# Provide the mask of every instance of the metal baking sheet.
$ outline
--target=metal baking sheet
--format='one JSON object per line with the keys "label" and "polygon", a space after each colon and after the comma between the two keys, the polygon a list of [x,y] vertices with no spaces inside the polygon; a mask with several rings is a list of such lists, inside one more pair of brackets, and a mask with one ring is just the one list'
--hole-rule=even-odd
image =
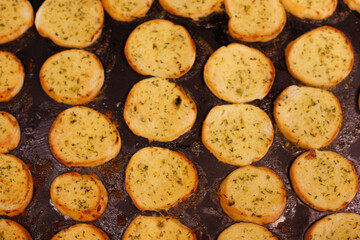
{"label": "metal baking sheet", "polygon": [[[168,211],[159,214],[173,216],[195,231],[197,239],[216,239],[219,233],[234,222],[224,214],[217,200],[216,194],[220,182],[237,167],[220,163],[206,150],[201,142],[201,126],[206,115],[213,106],[226,103],[216,98],[207,88],[203,80],[203,67],[210,54],[219,47],[237,41],[231,38],[227,31],[228,16],[224,13],[218,13],[197,22],[166,13],[156,0],[146,17],[129,23],[116,22],[106,14],[103,32],[100,39],[87,49],[98,56],[106,69],[106,81],[99,96],[87,106],[106,114],[118,127],[122,140],[121,153],[113,160],[96,168],[68,168],[58,162],[51,154],[48,143],[48,131],[57,114],[71,106],[58,103],[48,97],[40,86],[38,75],[41,66],[48,57],[65,49],[38,35],[34,26],[18,40],[0,46],[0,50],[6,50],[18,55],[25,67],[26,77],[23,89],[14,99],[7,103],[0,103],[0,109],[12,113],[19,121],[21,128],[21,143],[11,153],[26,162],[29,166],[35,181],[33,199],[22,215],[11,218],[27,228],[34,239],[50,239],[55,233],[77,223],[71,219],[60,214],[51,204],[49,190],[51,184],[55,177],[68,171],[78,171],[83,173],[94,172],[100,176],[109,193],[109,202],[106,210],[100,219],[92,223],[107,233],[111,239],[121,239],[124,230],[138,214],[153,215],[155,212],[141,212],[136,209],[124,187],[124,178],[125,168],[131,156],[140,149],[147,146],[160,146],[183,152],[195,165],[199,174],[199,183],[197,191],[191,198]],[[133,29],[142,22],[163,17],[187,28],[196,44],[197,54],[195,64],[188,74],[174,81],[187,91],[195,101],[198,109],[197,121],[191,131],[174,141],[167,143],[149,142],[145,139],[134,135],[123,121],[123,108],[127,94],[133,85],[140,80],[146,78],[133,71],[126,61],[123,51],[126,39]],[[284,49],[288,43],[305,32],[322,25],[331,25],[343,31],[351,40],[355,53],[354,68],[347,79],[331,90],[340,100],[344,116],[343,124],[337,138],[327,149],[337,152],[353,162],[360,174],[360,114],[357,102],[360,85],[359,57],[360,51],[360,14],[349,10],[343,2],[339,1],[335,14],[327,20],[319,21],[301,20],[287,13],[287,22],[283,31],[275,40],[265,43],[244,43],[260,50],[273,60],[276,71],[275,82],[269,94],[262,100],[258,100],[251,103],[263,109],[271,118],[275,127],[272,111],[273,102],[278,94],[287,86],[300,83],[292,78],[285,67]],[[299,200],[290,184],[288,174],[289,167],[295,158],[304,151],[287,142],[277,130],[274,141],[267,155],[252,165],[269,167],[278,173],[286,186],[287,194],[287,202],[285,210],[279,220],[265,226],[280,239],[302,239],[305,232],[313,222],[332,212],[320,212],[312,209]],[[360,197],[358,193],[354,200],[344,209],[339,212],[360,212]],[[42,2],[41,0],[30,0],[36,12]]]}

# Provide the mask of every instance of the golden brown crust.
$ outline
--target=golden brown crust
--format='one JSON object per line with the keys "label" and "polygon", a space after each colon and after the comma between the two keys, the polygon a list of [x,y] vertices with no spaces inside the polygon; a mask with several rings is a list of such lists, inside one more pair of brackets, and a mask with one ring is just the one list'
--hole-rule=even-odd
{"label": "golden brown crust", "polygon": [[295,16],[302,19],[306,19],[321,20],[329,17],[333,14],[336,9],[337,5],[337,0],[329,0],[327,4],[328,5],[324,5],[325,1],[324,0],[322,4],[319,4],[320,1],[318,1],[317,5],[313,3],[310,1],[305,1],[301,3],[298,2],[300,1],[288,0],[281,0],[282,3],[286,10]]}
{"label": "golden brown crust", "polygon": [[259,225],[252,223],[240,222],[242,223],[236,223],[230,226],[223,231],[221,233],[217,239],[218,240],[231,240],[248,239],[255,240],[253,239],[264,240],[278,240],[268,229],[260,225]]}
{"label": "golden brown crust", "polygon": [[120,6],[115,6],[113,5],[113,1],[109,0],[102,0],[102,3],[104,8],[109,15],[114,19],[118,21],[130,22],[138,18],[144,17],[150,8],[153,2],[153,0],[143,0],[146,2],[140,8],[127,12],[122,11],[122,10]]}
{"label": "golden brown crust", "polygon": [[91,224],[76,224],[66,229],[62,230],[52,237],[51,240],[71,240],[79,238],[77,237],[76,236],[76,232],[80,233],[82,237],[84,232],[85,235],[87,233],[92,235],[87,236],[89,237],[89,240],[92,236],[91,240],[95,239],[100,240],[109,240],[109,238],[105,232]]}
{"label": "golden brown crust", "polygon": [[[27,230],[21,225],[14,221],[7,219],[0,219],[0,232],[1,232],[5,235],[1,235],[2,238],[8,240],[14,240],[18,239],[25,240],[32,240],[31,236]],[[14,237],[15,235],[15,239]]]}
{"label": "golden brown crust", "polygon": [[352,10],[356,11],[360,13],[360,1],[358,0],[344,0],[344,3]]}
{"label": "golden brown crust", "polygon": [[1,130],[0,139],[0,153],[7,153],[17,147],[20,141],[21,136],[20,127],[15,117],[13,116],[9,113],[8,112],[0,111],[0,126]]}

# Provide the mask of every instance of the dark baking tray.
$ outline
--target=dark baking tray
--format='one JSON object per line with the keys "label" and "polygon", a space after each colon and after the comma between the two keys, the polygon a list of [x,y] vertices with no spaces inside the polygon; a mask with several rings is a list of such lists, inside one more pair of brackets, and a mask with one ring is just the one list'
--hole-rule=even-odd
{"label": "dark baking tray", "polygon": [[[26,162],[29,166],[35,182],[33,199],[22,215],[11,218],[27,228],[34,239],[50,239],[55,233],[77,223],[69,218],[61,215],[51,204],[49,194],[50,185],[56,176],[69,171],[78,171],[83,173],[94,172],[100,176],[109,193],[109,202],[106,210],[100,219],[92,223],[107,233],[111,239],[121,239],[123,232],[132,220],[139,214],[151,215],[155,212],[141,212],[136,209],[124,188],[124,172],[130,157],[141,148],[148,146],[160,146],[183,152],[196,165],[199,175],[199,184],[196,193],[188,200],[168,211],[159,214],[173,216],[195,231],[198,239],[216,239],[219,233],[234,222],[224,214],[217,200],[216,194],[219,183],[237,167],[220,163],[206,150],[201,142],[201,126],[206,115],[213,106],[226,103],[216,98],[207,88],[203,80],[203,67],[210,54],[219,47],[237,41],[230,37],[227,31],[228,18],[225,13],[217,13],[198,22],[168,14],[155,1],[147,16],[130,23],[116,22],[106,14],[103,32],[100,39],[93,45],[86,49],[96,54],[102,62],[106,71],[106,80],[101,92],[97,98],[87,106],[106,114],[117,124],[122,140],[122,148],[120,154],[113,160],[97,168],[68,168],[61,164],[52,156],[48,144],[48,132],[53,121],[58,114],[71,106],[58,103],[48,97],[40,86],[38,75],[41,66],[48,57],[64,49],[41,37],[33,27],[18,40],[0,46],[0,50],[5,50],[15,53],[25,65],[26,77],[23,89],[14,99],[7,103],[1,103],[0,108],[13,114],[19,121],[21,128],[21,143],[11,153]],[[123,51],[125,42],[131,31],[142,22],[158,18],[168,19],[187,28],[196,43],[197,55],[194,67],[184,77],[174,80],[191,95],[197,104],[198,112],[197,120],[191,131],[178,139],[168,143],[149,142],[145,139],[134,135],[125,124],[122,114],[127,93],[136,82],[145,78],[132,70],[126,61]],[[244,43],[259,49],[272,59],[276,69],[276,78],[270,93],[263,99],[251,103],[266,111],[275,125],[272,113],[273,102],[278,94],[287,86],[300,83],[292,78],[285,67],[284,49],[289,42],[304,33],[319,26],[330,25],[342,30],[351,40],[355,53],[354,67],[348,78],[331,90],[340,100],[344,115],[343,125],[336,139],[327,149],[332,150],[344,156],[353,162],[360,174],[360,115],[357,102],[360,85],[359,57],[360,51],[360,15],[356,12],[350,11],[341,0],[334,15],[327,20],[319,21],[301,20],[287,13],[287,22],[283,31],[275,40],[265,43]],[[320,212],[312,209],[299,200],[290,184],[288,174],[289,167],[295,158],[304,151],[287,142],[280,133],[276,131],[274,141],[267,155],[252,165],[269,167],[278,173],[286,186],[287,194],[287,202],[285,210],[279,220],[265,226],[280,239],[302,239],[305,232],[312,223],[331,212]],[[342,212],[351,212],[360,213],[360,197],[358,193],[355,198]],[[38,0],[30,0],[36,13],[42,1]]]}

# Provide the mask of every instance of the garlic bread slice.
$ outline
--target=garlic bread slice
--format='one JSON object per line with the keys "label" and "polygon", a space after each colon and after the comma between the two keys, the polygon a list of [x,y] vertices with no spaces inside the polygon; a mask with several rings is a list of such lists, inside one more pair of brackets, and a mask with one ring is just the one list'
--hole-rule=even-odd
{"label": "garlic bread slice", "polygon": [[196,51],[194,42],[186,29],[182,26],[176,25],[170,21],[162,19],[156,19],[145,22],[136,27],[127,39],[124,51],[127,60],[131,67],[138,73],[144,75],[148,75],[167,78],[179,78],[188,72],[192,66],[195,60]]}
{"label": "garlic bread slice", "polygon": [[344,3],[352,10],[356,11],[360,13],[360,0],[344,0]]}
{"label": "garlic bread slice", "polygon": [[26,164],[21,160],[13,155],[5,154],[0,154],[0,215],[6,215],[12,217],[21,214],[29,204],[32,198],[33,194],[33,181],[31,173],[28,168]]}
{"label": "garlic bread slice", "polygon": [[227,228],[221,233],[217,239],[218,240],[237,240],[241,239],[252,240],[278,240],[268,229],[260,225],[259,225],[252,223],[247,223],[243,222],[241,223],[236,223]]}
{"label": "garlic bread slice", "polygon": [[285,89],[277,98],[274,103],[274,118],[281,133],[289,140],[300,147],[306,149],[320,149],[330,144],[335,138],[342,124],[342,112],[340,104],[337,98],[332,93],[322,89],[309,87],[298,87],[294,85]]}
{"label": "garlic bread slice", "polygon": [[136,207],[142,211],[146,210],[155,211],[167,210],[178,203],[186,199],[196,191],[198,180],[197,171],[193,163],[188,160],[185,155],[168,149],[157,147],[148,147],[140,150],[133,155],[130,160],[126,169],[125,185],[126,190],[132,199]]}
{"label": "garlic bread slice", "polygon": [[90,108],[81,106],[77,106],[65,110],[58,115],[51,127],[49,134],[49,143],[52,154],[60,162],[69,167],[81,166],[86,167],[92,167],[100,165],[116,157],[120,151],[121,145],[121,141],[119,132],[109,119],[104,115]]}
{"label": "garlic bread slice", "polygon": [[51,201],[54,205],[63,215],[68,216],[75,220],[75,221],[86,222],[94,221],[101,217],[106,208],[108,200],[108,194],[106,189],[99,178],[96,174],[85,174],[83,175],[76,172],[70,172],[61,175],[55,178],[51,185],[50,192]]}
{"label": "garlic bread slice", "polygon": [[275,69],[270,59],[256,49],[237,43],[234,43],[227,46],[224,46],[216,50],[209,58],[204,68],[204,81],[213,94],[219,98],[232,103],[243,103],[264,98],[271,89],[275,76]]}
{"label": "garlic bread slice", "polygon": [[8,112],[0,111],[0,153],[7,153],[9,152],[17,147],[20,141],[21,136],[20,127],[15,117],[9,113]]}
{"label": "garlic bread slice", "polygon": [[202,133],[202,141],[205,146],[219,161],[236,166],[242,166],[250,164],[261,159],[266,154],[272,143],[274,134],[274,130],[270,119],[264,111],[257,107],[247,104],[232,104],[213,107],[207,116],[203,124]]}
{"label": "garlic bread slice", "polygon": [[53,240],[75,240],[73,239],[80,240],[109,240],[109,238],[105,232],[91,224],[77,224],[70,227],[59,232],[50,239]]}
{"label": "garlic bread slice", "polygon": [[22,226],[16,222],[8,219],[0,219],[0,235],[1,239],[8,240],[32,240],[32,239],[28,231]]}
{"label": "garlic bread slice", "polygon": [[143,216],[139,215],[130,224],[123,235],[122,240],[134,240],[139,239],[143,240],[164,239],[173,240],[171,239],[182,240],[195,240],[196,237],[192,230],[182,224],[176,219],[169,217]]}
{"label": "garlic bread slice", "polygon": [[221,184],[219,190],[219,196],[221,207],[228,216],[235,221],[248,222],[259,224],[267,224],[276,221],[281,216],[286,204],[286,190],[281,180],[277,174],[269,168],[250,166],[241,167],[229,174]]}
{"label": "garlic bread slice", "polygon": [[153,0],[102,0],[102,3],[104,8],[109,15],[114,19],[118,21],[130,22],[138,18],[144,17],[150,8],[153,2]]}
{"label": "garlic bread slice", "polygon": [[103,7],[100,0],[45,0],[40,7],[35,16],[35,25],[38,32],[41,36],[48,38],[58,45],[63,47],[74,48],[83,48],[93,44],[100,36],[103,28],[104,16]]}
{"label": "garlic bread slice", "polygon": [[348,76],[352,69],[354,60],[354,54],[352,45],[348,38],[339,30],[329,26],[322,26],[304,34],[288,44],[285,51],[286,63],[290,74],[296,79],[307,85],[317,87],[333,87],[335,86]]}
{"label": "garlic bread slice", "polygon": [[337,0],[281,0],[281,2],[286,10],[287,11],[293,15],[299,18],[303,19],[307,19],[320,20],[325,19],[329,17],[335,12],[337,5]]}
{"label": "garlic bread slice", "polygon": [[93,100],[98,94],[104,82],[104,69],[99,59],[93,54],[87,51],[79,49],[72,49],[63,51],[56,54],[47,59],[41,68],[39,75],[41,86],[46,93],[57,102],[74,105],[81,104],[85,104]]}

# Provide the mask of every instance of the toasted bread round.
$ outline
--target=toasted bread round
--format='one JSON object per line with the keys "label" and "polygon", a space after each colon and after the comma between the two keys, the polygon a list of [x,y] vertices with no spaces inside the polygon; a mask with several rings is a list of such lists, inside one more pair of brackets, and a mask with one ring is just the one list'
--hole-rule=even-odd
{"label": "toasted bread round", "polygon": [[0,102],[6,102],[11,100],[14,96],[18,94],[22,87],[24,82],[25,75],[24,68],[20,60],[13,54],[9,52],[4,51],[0,51]]}
{"label": "toasted bread round", "polygon": [[307,231],[305,235],[304,240],[318,240],[329,239],[336,240],[355,239],[359,238],[360,234],[360,215],[355,213],[347,213],[335,213],[327,216],[319,220],[312,225]]}
{"label": "toasted bread round", "polygon": [[223,0],[208,0],[204,1],[194,0],[159,0],[159,2],[164,9],[172,14],[179,16],[184,17],[190,18],[194,20],[199,20],[199,18],[206,17],[210,15],[212,13],[216,11],[219,11]]}
{"label": "toasted bread round", "polygon": [[318,0],[314,1],[304,0],[281,0],[281,2],[286,10],[287,11],[293,15],[299,18],[304,19],[308,19],[319,20],[324,19],[329,17],[333,14],[336,9],[337,5],[337,0]]}
{"label": "toasted bread round", "polygon": [[34,14],[32,6],[29,1],[25,0],[0,0],[0,45],[14,40],[19,37],[29,29],[33,24],[34,18]]}
{"label": "toasted bread round", "polygon": [[258,224],[267,224],[276,221],[281,216],[286,204],[286,191],[282,182],[278,175],[270,169],[265,167],[245,166],[238,169],[229,174],[221,184],[219,191],[219,197],[221,206],[226,214],[235,221],[241,221],[250,222]]}
{"label": "toasted bread round", "polygon": [[55,207],[64,215],[69,216],[76,221],[85,222],[94,221],[101,217],[106,208],[108,200],[108,194],[106,189],[97,175],[95,174],[82,175],[76,172],[69,172],[59,176],[51,183],[50,194],[51,200]]}
{"label": "toasted bread round", "polygon": [[264,42],[269,41],[277,37],[284,28],[286,21],[286,14],[284,8],[280,2],[280,0],[266,0],[262,1],[244,0],[225,0],[225,9],[230,18],[228,25],[229,31],[232,37],[239,40],[247,42]]}
{"label": "toasted bread round", "polygon": [[36,14],[35,21],[35,25],[37,30],[41,36],[52,39],[51,40],[56,44],[63,47],[76,48],[84,48],[94,43],[99,37],[102,31],[104,19],[104,14],[102,4],[100,0],[79,0],[75,1],[71,0],[45,0],[40,7]]}
{"label": "toasted bread round", "polygon": [[271,121],[267,114],[259,108],[248,104],[235,104],[231,105],[215,106],[208,114],[203,124],[202,133],[202,141],[205,146],[218,160],[228,164],[240,166],[248,165],[262,158],[267,152],[273,141],[274,131]]}
{"label": "toasted bread round", "polygon": [[289,43],[285,50],[286,62],[288,69],[292,76],[306,85],[318,87],[333,87],[339,83],[348,76],[352,69],[354,60],[354,55],[352,46],[349,40],[341,31],[329,26],[323,26],[306,33],[295,40]]}
{"label": "toasted bread round", "polygon": [[0,153],[7,153],[17,147],[20,141],[21,136],[20,135],[20,128],[18,123],[14,116],[13,116],[9,113],[8,112],[0,111]]}
{"label": "toasted bread round", "polygon": [[137,26],[127,39],[124,51],[127,61],[134,70],[140,74],[168,78],[179,78],[189,71],[195,60],[196,50],[194,42],[186,29],[167,20],[159,19],[154,19]]}
{"label": "toasted bread round", "polygon": [[5,240],[32,240],[32,239],[28,231],[22,226],[14,221],[6,219],[0,219],[0,237]]}
{"label": "toasted bread round", "polygon": [[137,216],[130,224],[123,235],[122,240],[132,240],[139,239],[143,240],[164,239],[191,240],[195,240],[196,237],[192,230],[188,228],[182,224],[177,220],[173,218],[167,217],[143,216]]}
{"label": "toasted bread round", "polygon": [[102,0],[103,7],[112,18],[118,21],[122,21],[127,22],[134,20],[134,19],[144,17],[150,8],[153,2],[153,0]]}
{"label": "toasted bread round", "polygon": [[313,150],[302,154],[295,160],[290,169],[290,180],[295,191],[302,201],[318,211],[336,211],[345,207],[356,195],[358,188],[358,180],[356,171],[352,163],[343,157],[331,151],[317,151]]}
{"label": "toasted bread round", "polygon": [[53,99],[58,102],[74,105],[87,103],[91,101],[96,97],[104,83],[104,69],[99,59],[93,54],[87,51],[78,49],[69,50],[63,51],[52,56],[46,60],[41,69],[39,76],[41,85],[45,92]]}
{"label": "toasted bread round", "polygon": [[70,227],[59,232],[50,239],[53,240],[75,240],[73,239],[80,240],[109,240],[109,237],[100,229],[90,224],[77,224]]}
{"label": "toasted bread round", "polygon": [[244,223],[237,223],[232,225],[226,229],[221,233],[217,239],[218,240],[237,240],[241,239],[252,240],[278,240],[268,229],[262,226],[255,224],[242,222]]}
{"label": "toasted bread round", "polygon": [[243,103],[264,98],[271,89],[275,76],[275,69],[270,59],[256,49],[237,43],[233,43],[226,47],[224,46],[215,51],[208,60],[204,68],[204,79],[206,84],[213,94],[226,101],[233,103]]}
{"label": "toasted bread round", "polygon": [[52,125],[49,134],[49,144],[52,153],[57,160],[69,167],[81,166],[86,167],[92,167],[100,165],[116,157],[120,151],[121,143],[120,134],[116,128],[106,116],[90,108],[80,106],[76,106],[68,109],[59,114]]}
{"label": "toasted bread round", "polygon": [[141,211],[148,210],[158,211],[167,210],[181,201],[185,200],[196,190],[198,181],[197,171],[194,165],[183,154],[163,148],[155,147],[148,147],[140,150],[134,154],[130,160],[126,169],[125,184],[126,190],[132,199],[136,207]]}
{"label": "toasted bread round", "polygon": [[185,133],[189,131],[195,122],[197,113],[196,105],[190,97],[189,98],[182,88],[176,85],[176,84],[165,79],[153,77],[153,78],[145,79],[135,84],[129,93],[125,103],[124,112],[124,117],[125,121],[134,134],[147,138],[150,142],[155,141],[165,142],[174,140]]}
{"label": "toasted bread round", "polygon": [[32,198],[33,194],[33,181],[31,173],[26,165],[23,161],[12,155],[4,154],[0,154],[0,215],[6,215],[12,217],[21,214],[25,209],[30,202]]}
{"label": "toasted bread round", "polygon": [[352,10],[356,11],[360,13],[360,0],[344,0],[344,3]]}
{"label": "toasted bread round", "polygon": [[326,90],[309,87],[298,87],[294,85],[285,89],[277,98],[274,103],[274,118],[281,133],[290,141],[304,149],[320,149],[330,144],[335,138],[342,124],[342,112],[340,104],[336,96]]}

